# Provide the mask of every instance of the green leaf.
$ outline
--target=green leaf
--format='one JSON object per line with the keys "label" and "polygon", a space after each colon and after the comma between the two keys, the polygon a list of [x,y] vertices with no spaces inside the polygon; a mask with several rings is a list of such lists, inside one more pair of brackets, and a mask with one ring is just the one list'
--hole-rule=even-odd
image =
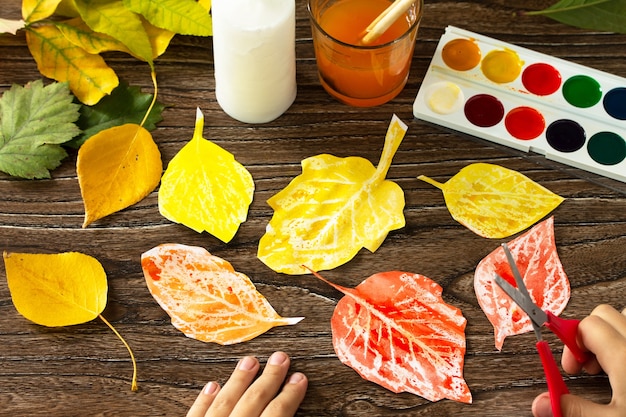
{"label": "green leaf", "polygon": [[149,22],[158,27],[183,35],[208,36],[212,36],[212,22],[209,13],[199,4],[194,0],[123,0],[125,6],[129,9],[144,16]]}
{"label": "green leaf", "polygon": [[74,122],[79,118],[79,105],[72,103],[73,97],[66,83],[53,83],[45,87],[40,79],[24,86],[14,85],[0,97],[0,170],[14,176],[31,179],[36,178],[50,178],[50,170],[58,167],[67,154],[60,145],[70,140],[80,132]]}
{"label": "green leaf", "polygon": [[89,27],[96,32],[104,33],[123,43],[131,52],[135,56],[153,65],[153,53],[151,44],[147,33],[142,23],[140,16],[134,13],[125,7],[121,0],[76,0],[75,4],[82,18]]}
{"label": "green leaf", "polygon": [[604,31],[609,32],[626,33],[626,0],[562,0],[547,8],[540,11],[528,12],[529,15],[542,15],[568,25],[580,28]]}
{"label": "green leaf", "polygon": [[[130,87],[125,82],[121,82],[119,86],[112,91],[111,95],[105,97],[97,104],[93,106],[82,106],[80,110],[80,117],[77,123],[78,127],[82,130],[82,134],[67,144],[74,148],[78,148],[89,138],[99,132],[112,127],[129,123],[140,124],[149,108],[154,95],[141,92],[139,87],[134,86]],[[149,131],[155,130],[157,123],[162,120],[161,114],[165,106],[157,101],[145,121],[143,127]]]}

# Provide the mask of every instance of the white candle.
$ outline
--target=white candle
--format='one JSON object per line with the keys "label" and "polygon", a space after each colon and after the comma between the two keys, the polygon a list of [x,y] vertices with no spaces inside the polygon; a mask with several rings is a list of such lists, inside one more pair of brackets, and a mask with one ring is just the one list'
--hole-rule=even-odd
{"label": "white candle", "polygon": [[214,66],[216,86],[216,96],[219,104],[229,116],[246,123],[263,123],[271,121],[283,114],[292,104],[296,96],[295,41],[295,0],[212,0]]}

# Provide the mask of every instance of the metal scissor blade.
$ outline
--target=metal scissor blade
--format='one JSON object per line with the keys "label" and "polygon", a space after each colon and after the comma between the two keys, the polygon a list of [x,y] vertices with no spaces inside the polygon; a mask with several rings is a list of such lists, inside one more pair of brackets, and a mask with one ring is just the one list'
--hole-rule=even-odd
{"label": "metal scissor blade", "polygon": [[546,313],[537,306],[530,298],[530,296],[526,296],[499,275],[495,273],[495,281],[500,287],[530,318],[539,341],[541,337],[539,329],[548,319]]}

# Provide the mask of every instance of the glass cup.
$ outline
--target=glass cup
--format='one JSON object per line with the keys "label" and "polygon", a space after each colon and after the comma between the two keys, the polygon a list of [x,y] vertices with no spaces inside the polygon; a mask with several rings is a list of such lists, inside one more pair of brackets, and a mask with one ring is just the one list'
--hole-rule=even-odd
{"label": "glass cup", "polygon": [[[377,41],[369,45],[359,44],[365,29],[378,14],[393,2],[392,0],[308,0],[308,9],[311,23],[313,40],[320,82],[326,91],[339,101],[353,106],[368,107],[384,104],[399,94],[405,86],[407,81],[423,7],[423,0],[417,0],[401,18]],[[370,16],[366,17],[361,15],[369,10]]]}

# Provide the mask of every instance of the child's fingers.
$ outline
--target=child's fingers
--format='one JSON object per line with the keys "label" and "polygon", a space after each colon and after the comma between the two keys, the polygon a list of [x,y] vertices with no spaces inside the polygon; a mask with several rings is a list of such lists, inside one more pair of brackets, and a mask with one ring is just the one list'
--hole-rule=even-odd
{"label": "child's fingers", "polygon": [[241,359],[236,368],[231,375],[228,380],[216,395],[211,404],[209,412],[206,416],[215,417],[229,417],[246,391],[249,387],[257,374],[260,367],[258,360],[255,357],[249,356]]}
{"label": "child's fingers", "polygon": [[186,416],[189,417],[205,417],[206,414],[211,405],[220,389],[219,384],[212,381],[207,383],[192,405]]}
{"label": "child's fingers", "polygon": [[262,414],[261,417],[289,417],[294,415],[305,396],[308,384],[308,381],[305,375],[301,373],[294,373],[285,384],[278,396],[271,401]]}

